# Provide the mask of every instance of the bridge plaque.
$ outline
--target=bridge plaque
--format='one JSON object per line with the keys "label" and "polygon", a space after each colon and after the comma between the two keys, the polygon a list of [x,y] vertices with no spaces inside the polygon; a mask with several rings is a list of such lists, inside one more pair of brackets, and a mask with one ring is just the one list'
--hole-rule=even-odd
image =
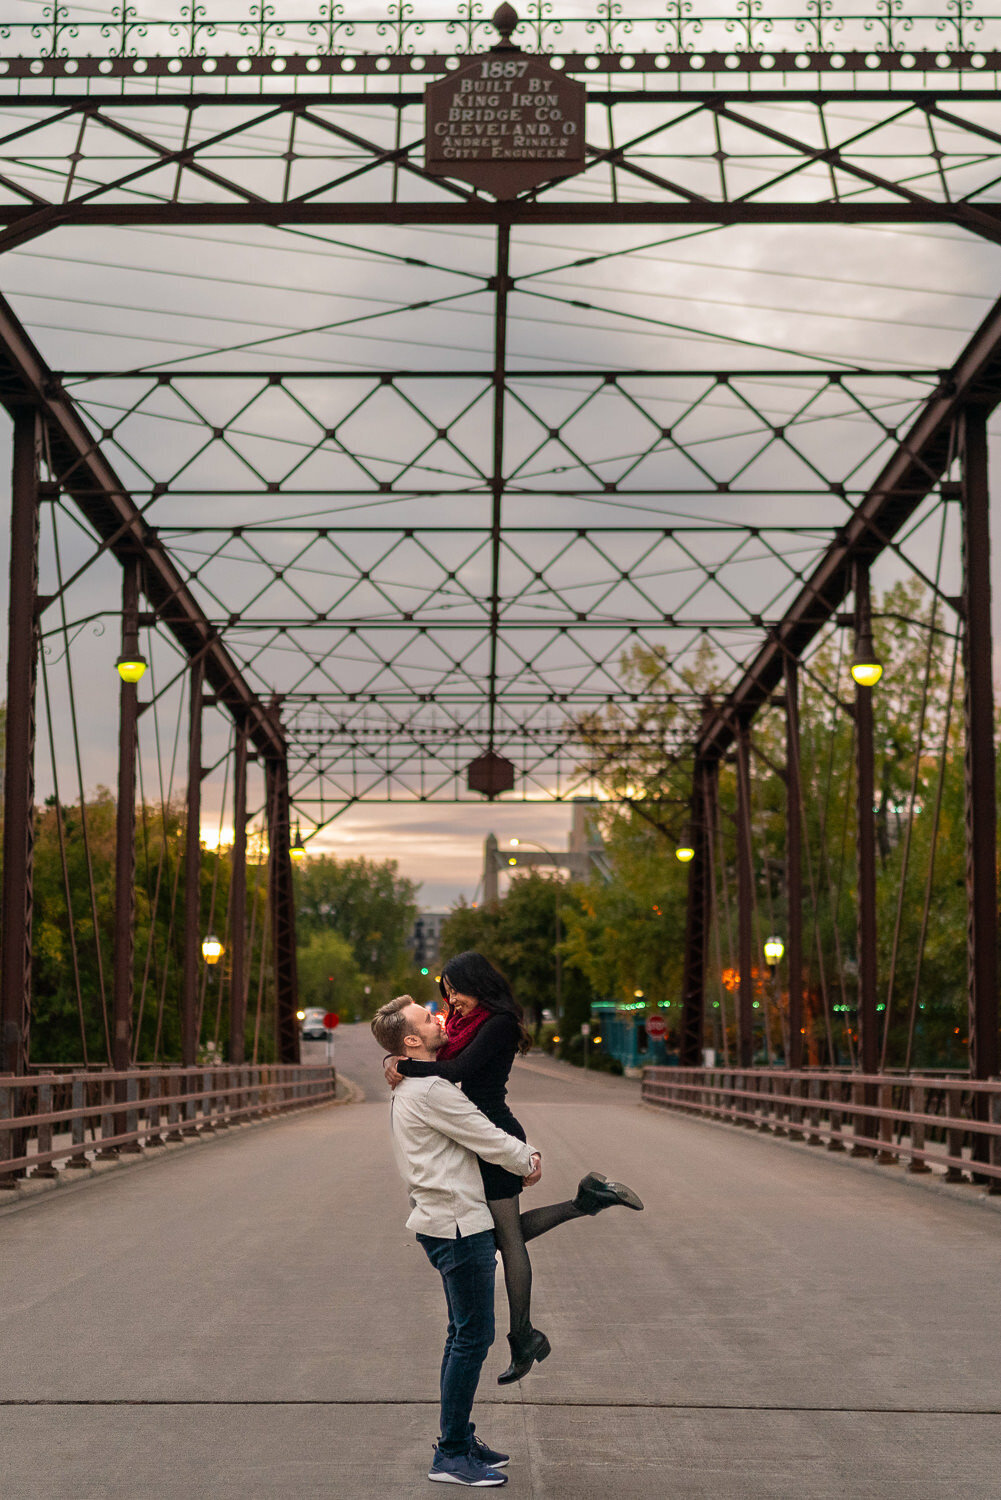
{"label": "bridge plaque", "polygon": [[503,38],[495,48],[474,58],[442,80],[430,84],[425,93],[426,127],[426,169],[429,173],[456,178],[505,200],[542,183],[577,173],[585,167],[584,142],[586,87],[551,67],[543,57],[523,53],[507,40],[518,19],[510,5],[502,5],[493,18]]}

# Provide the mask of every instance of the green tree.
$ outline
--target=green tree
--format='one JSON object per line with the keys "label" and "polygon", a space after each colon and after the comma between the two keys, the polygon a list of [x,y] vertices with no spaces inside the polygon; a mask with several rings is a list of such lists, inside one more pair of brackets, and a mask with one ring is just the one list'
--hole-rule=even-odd
{"label": "green tree", "polygon": [[399,875],[396,861],[377,862],[363,858],[340,860],[333,856],[323,855],[304,859],[294,871],[299,961],[309,963],[309,945],[316,936],[337,934],[351,953],[358,986],[351,991],[358,1013],[368,1016],[391,997],[415,986],[408,944],[417,910],[415,883]]}
{"label": "green tree", "polygon": [[[919,580],[893,585],[874,606],[874,637],[886,673],[873,693],[880,1026],[889,1015],[888,1065],[962,1066],[967,1048],[961,671],[954,673],[953,623]],[[622,658],[623,680],[646,695],[633,722],[617,708],[581,721],[595,767],[615,795],[601,814],[612,878],[605,887],[588,883],[583,916],[568,922],[567,949],[600,992],[624,999],[633,981],[649,998],[679,995],[687,881],[672,851],[687,822],[695,722],[684,697],[719,697],[726,674],[707,646],[691,669],[676,669],[663,651],[635,647]],[[808,1056],[813,1063],[854,1061],[857,1038],[855,779],[850,643],[847,634],[833,628],[804,663],[800,675],[801,760],[804,848],[804,949]],[[784,711],[767,704],[752,723],[753,984],[761,1055],[782,1056],[787,1045],[788,992],[767,974],[760,951],[767,932],[788,930],[785,860]],[[716,891],[707,1003],[734,1044],[736,979],[736,777],[729,757],[719,769],[719,819],[714,851]],[[646,930],[645,917],[656,906],[664,919]],[[927,899],[928,925],[923,950],[921,936]]]}
{"label": "green tree", "polygon": [[[65,804],[58,810],[52,800],[35,811],[32,1055],[35,1060],[55,1063],[107,1061],[113,976],[115,804],[108,790],[101,788],[85,805]],[[136,1058],[141,1062],[179,1060],[184,892],[184,819],[182,806],[137,808],[134,971],[134,1025]],[[200,969],[200,1037],[225,1053],[228,1043],[230,959],[227,917],[230,875],[230,850],[203,850],[200,873],[200,933],[214,932],[226,941],[227,953],[218,967]],[[250,866],[248,912],[253,940],[249,953],[248,1056],[257,1033],[257,1058],[268,1061],[274,1054],[274,1000],[266,951],[261,985],[262,945],[266,930],[266,880]]]}
{"label": "green tree", "polygon": [[560,999],[567,1029],[576,1028],[590,1013],[592,990],[586,977],[566,945],[567,925],[579,910],[581,898],[577,884],[531,871],[513,878],[503,899],[489,905],[473,907],[461,901],[451,912],[442,930],[442,955],[473,949],[481,952],[505,974],[528,1019],[538,1030],[544,1009],[556,1010],[556,916],[559,903],[560,941]]}
{"label": "green tree", "polygon": [[335,930],[313,932],[305,942],[298,947],[297,956],[300,1007],[321,1007],[325,1010],[334,1010],[344,1019],[353,1019],[366,1009],[364,978],[358,967],[351,945]]}

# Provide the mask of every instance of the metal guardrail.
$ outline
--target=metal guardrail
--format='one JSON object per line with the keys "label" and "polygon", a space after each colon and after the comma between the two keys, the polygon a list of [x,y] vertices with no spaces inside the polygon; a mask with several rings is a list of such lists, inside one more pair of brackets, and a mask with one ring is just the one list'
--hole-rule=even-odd
{"label": "metal guardrail", "polygon": [[944,1167],[946,1182],[972,1181],[984,1184],[989,1195],[1001,1193],[1001,1080],[981,1081],[937,1075],[862,1074],[788,1070],[654,1067],[643,1070],[642,1098],[645,1103],[784,1136],[832,1151],[872,1157],[880,1164],[905,1163],[909,1172],[922,1173]]}
{"label": "metal guardrail", "polygon": [[329,1065],[249,1065],[217,1067],[137,1069],[122,1072],[104,1071],[51,1072],[28,1076],[0,1075],[0,1190],[15,1188],[19,1177],[59,1177],[61,1170],[90,1169],[91,1164],[145,1151],[335,1099],[336,1071]]}

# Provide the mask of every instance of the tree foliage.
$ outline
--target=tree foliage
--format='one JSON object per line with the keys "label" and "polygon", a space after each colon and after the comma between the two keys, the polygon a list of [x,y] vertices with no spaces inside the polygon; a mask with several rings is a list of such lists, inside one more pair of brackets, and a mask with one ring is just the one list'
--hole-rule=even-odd
{"label": "tree foliage", "polygon": [[[107,1062],[112,1003],[115,892],[115,802],[108,790],[102,787],[85,805],[48,803],[35,813],[32,1057],[52,1063]],[[184,806],[138,807],[135,874],[134,1019],[136,1057],[139,1062],[176,1061],[181,1054],[180,1017],[183,962],[184,858]],[[229,995],[229,946],[227,920],[230,877],[229,850],[203,850],[200,874],[200,934],[214,932],[226,942],[226,956],[215,968],[200,968],[201,1040],[225,1054],[228,1043]],[[258,982],[266,920],[266,877],[253,862],[248,870],[248,913],[253,939],[249,952],[248,1056],[252,1054],[256,1029],[258,1059],[268,1060],[274,1056],[273,990],[266,962],[263,987]],[[258,993],[262,1014],[258,1021]]]}
{"label": "tree foliage", "polygon": [[338,859],[330,854],[305,859],[293,872],[301,962],[312,976],[313,956],[324,951],[322,945],[313,946],[316,939],[336,934],[346,946],[344,964],[334,964],[332,947],[330,970],[335,976],[336,1008],[347,1004],[355,1014],[368,1016],[394,995],[406,991],[412,980],[412,963],[407,945],[417,911],[415,883],[399,875],[396,861],[377,862],[364,858]]}
{"label": "tree foliage", "polygon": [[[875,646],[886,672],[873,694],[880,1028],[888,1021],[887,1065],[962,1066],[966,1047],[966,919],[961,664],[957,670],[954,622],[919,581],[892,586],[874,608]],[[600,992],[623,1001],[635,987],[651,998],[678,998],[687,882],[673,850],[686,825],[692,768],[690,755],[672,748],[693,735],[688,709],[677,701],[678,684],[712,702],[724,674],[707,646],[695,668],[676,673],[664,652],[634,647],[622,662],[627,683],[655,696],[641,708],[641,736],[621,735],[622,752],[610,756],[610,727],[621,728],[622,712],[614,709],[583,721],[604,778],[620,794],[601,813],[612,877],[605,887],[592,880],[584,891],[580,914],[568,922],[567,950]],[[857,1041],[857,975],[854,734],[849,640],[833,628],[800,670],[801,766],[803,797],[804,951],[808,1050],[813,1063],[854,1061]],[[765,935],[788,932],[788,895],[785,882],[785,721],[781,704],[763,709],[752,725],[752,829],[755,954],[760,956]],[[718,828],[714,846],[715,901],[709,960],[709,1039],[734,1045],[737,967],[736,776],[729,757],[720,767]],[[788,994],[781,972],[773,979],[757,955],[753,976],[759,1056],[782,1057],[787,1045]]]}
{"label": "tree foliage", "polygon": [[[32,1058],[51,1063],[107,1062],[112,1004],[115,886],[115,801],[105,788],[82,806],[46,804],[35,812]],[[406,989],[409,976],[407,941],[415,913],[413,884],[399,877],[394,862],[313,858],[295,871],[299,948],[300,1004],[323,1005],[356,1016],[368,1015],[393,994]],[[134,1018],[136,1056],[139,1063],[180,1059],[184,892],[184,806],[137,808],[135,893]],[[228,928],[231,850],[203,849],[200,876],[200,935],[214,933],[224,941],[225,955],[216,967],[199,966],[200,1045],[224,1057],[228,1052],[232,945]],[[267,905],[267,871],[261,848],[252,841],[248,859],[247,1056],[269,1062],[275,1055],[275,1015]],[[67,910],[67,877],[73,918]]]}

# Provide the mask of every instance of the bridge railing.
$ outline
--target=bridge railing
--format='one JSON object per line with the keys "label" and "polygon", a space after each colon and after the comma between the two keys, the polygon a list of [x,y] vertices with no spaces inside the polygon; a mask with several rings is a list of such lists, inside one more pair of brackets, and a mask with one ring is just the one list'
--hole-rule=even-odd
{"label": "bridge railing", "polygon": [[0,1190],[14,1188],[21,1176],[56,1177],[62,1170],[89,1169],[96,1163],[113,1161],[122,1155],[139,1153],[332,1100],[336,1090],[335,1069],[328,1065],[248,1065],[234,1066],[144,1068],[127,1071],[89,1071],[41,1073],[31,1076],[0,1075]]}
{"label": "bridge railing", "polygon": [[642,1096],[645,1103],[794,1139],[832,1151],[872,1157],[880,1164],[905,1163],[909,1172],[922,1173],[944,1167],[946,1182],[973,1180],[985,1184],[989,1194],[1001,1193],[1001,1080],[979,1081],[954,1076],[840,1073],[813,1070],[650,1067],[643,1071]]}

